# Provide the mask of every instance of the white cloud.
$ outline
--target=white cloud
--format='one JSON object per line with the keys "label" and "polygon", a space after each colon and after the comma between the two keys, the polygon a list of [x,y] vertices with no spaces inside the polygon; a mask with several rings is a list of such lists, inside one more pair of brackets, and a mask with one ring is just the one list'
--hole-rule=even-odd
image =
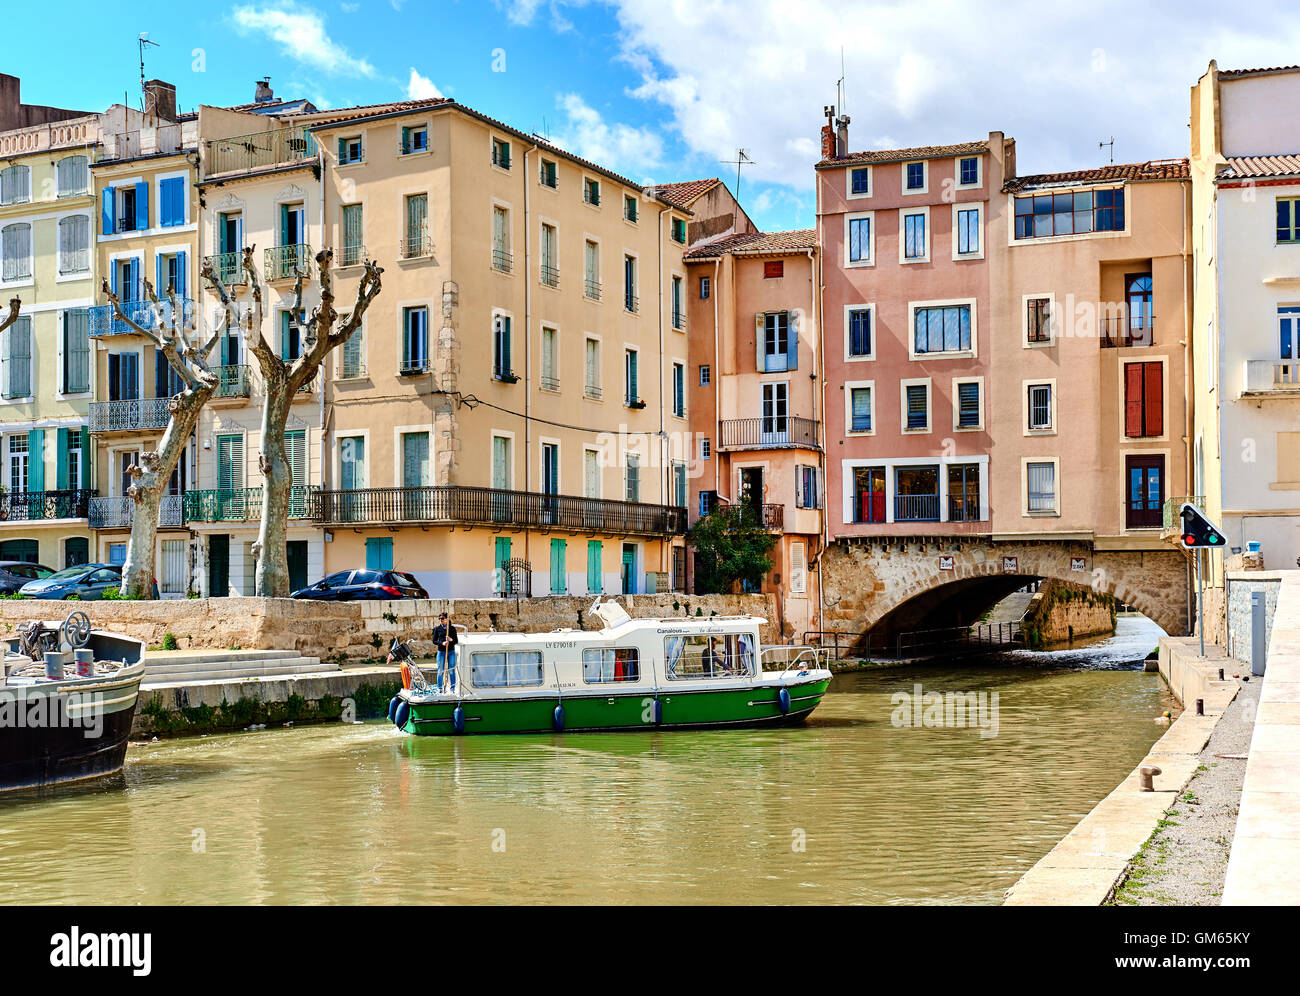
{"label": "white cloud", "polygon": [[560,94],[556,101],[566,117],[554,142],[571,153],[636,178],[647,178],[647,171],[661,164],[663,153],[662,136],[651,128],[639,128],[620,123],[607,123],[599,112],[590,106],[576,93]]}
{"label": "white cloud", "polygon": [[341,2],[340,5],[341,10],[346,13],[355,13],[360,8],[360,4],[356,2]]}
{"label": "white cloud", "polygon": [[442,93],[429,78],[420,75],[415,68],[411,66],[406,95],[407,99],[417,100],[443,97]]}
{"label": "white cloud", "polygon": [[237,31],[245,37],[255,34],[264,34],[277,43],[286,55],[298,62],[331,75],[373,77],[376,69],[365,59],[352,56],[347,49],[330,38],[325,29],[325,18],[314,9],[287,0],[274,7],[241,6],[234,9],[231,16]]}

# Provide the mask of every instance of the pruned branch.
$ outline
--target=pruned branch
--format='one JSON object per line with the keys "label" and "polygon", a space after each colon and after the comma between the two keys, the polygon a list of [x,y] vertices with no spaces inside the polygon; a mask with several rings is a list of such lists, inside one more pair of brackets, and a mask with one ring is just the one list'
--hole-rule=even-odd
{"label": "pruned branch", "polygon": [[[102,290],[109,301],[116,318],[137,333],[149,339],[157,346],[162,347],[161,338],[155,330],[147,328],[139,324],[133,319],[126,315],[121,306],[118,296],[111,288],[106,278],[102,283]],[[148,280],[144,285],[149,288]]]}
{"label": "pruned branch", "polygon": [[16,321],[19,316],[21,308],[21,299],[16,296],[9,301],[10,309],[8,314],[0,323],[0,331],[5,330]]}

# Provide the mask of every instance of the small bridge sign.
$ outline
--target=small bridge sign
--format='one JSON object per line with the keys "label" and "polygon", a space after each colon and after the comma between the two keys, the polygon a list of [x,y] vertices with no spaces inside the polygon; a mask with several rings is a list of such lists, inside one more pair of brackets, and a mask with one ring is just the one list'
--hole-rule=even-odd
{"label": "small bridge sign", "polygon": [[1072,557],[1070,560],[1070,568],[1072,572],[1086,572],[1086,558],[1078,557]]}
{"label": "small bridge sign", "polygon": [[939,557],[939,569],[942,571],[954,571],[954,557],[950,555]]}
{"label": "small bridge sign", "polygon": [[1016,573],[1018,570],[1018,557],[1010,556],[1004,556],[1002,559],[1002,568],[1005,573]]}

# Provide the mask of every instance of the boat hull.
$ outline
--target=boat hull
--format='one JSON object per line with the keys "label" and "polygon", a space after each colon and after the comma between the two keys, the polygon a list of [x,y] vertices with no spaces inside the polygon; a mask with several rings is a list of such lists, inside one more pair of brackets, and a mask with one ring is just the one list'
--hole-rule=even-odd
{"label": "boat hull", "polygon": [[[830,682],[829,676],[802,682],[794,681],[741,687],[661,690],[658,694],[641,690],[633,694],[568,694],[558,698],[554,692],[528,697],[493,698],[474,696],[458,700],[449,696],[430,701],[402,693],[409,705],[409,715],[402,731],[416,735],[449,735],[456,734],[455,709],[463,709],[463,734],[557,732],[556,707],[563,705],[563,732],[625,731],[650,729],[740,727],[789,724],[804,721],[819,703]],[[789,712],[782,712],[780,691],[785,688],[790,696]]]}

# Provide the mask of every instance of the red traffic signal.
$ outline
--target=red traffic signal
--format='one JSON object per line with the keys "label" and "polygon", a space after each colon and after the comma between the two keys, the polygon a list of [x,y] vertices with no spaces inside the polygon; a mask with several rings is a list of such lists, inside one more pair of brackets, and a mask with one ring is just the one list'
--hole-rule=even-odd
{"label": "red traffic signal", "polygon": [[1182,525],[1181,541],[1184,548],[1221,548],[1227,545],[1225,537],[1205,516],[1196,506],[1190,503],[1183,503],[1180,514]]}

